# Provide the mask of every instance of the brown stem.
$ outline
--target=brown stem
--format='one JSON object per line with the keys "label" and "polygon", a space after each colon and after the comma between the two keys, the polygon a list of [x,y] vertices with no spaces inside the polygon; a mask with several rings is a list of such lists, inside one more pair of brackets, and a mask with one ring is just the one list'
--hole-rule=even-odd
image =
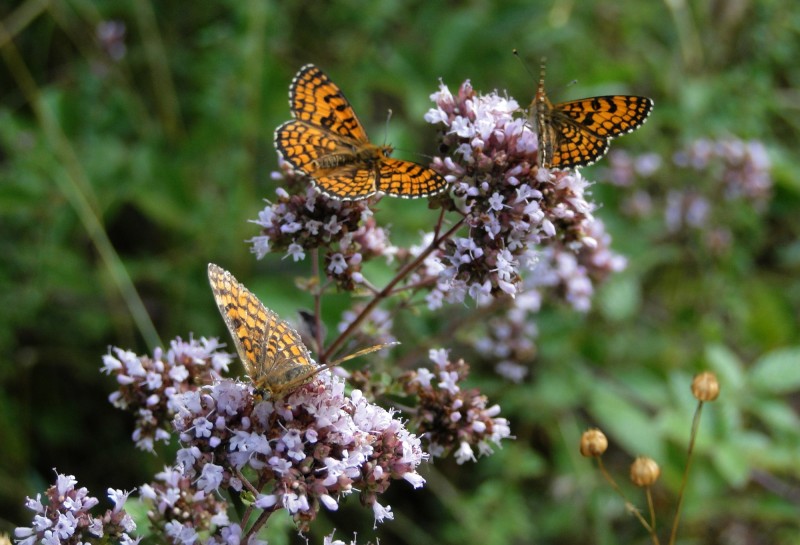
{"label": "brown stem", "polygon": [[[375,307],[384,299],[391,294],[394,287],[409,274],[418,268],[430,254],[434,252],[444,240],[448,239],[453,234],[464,224],[466,218],[462,218],[441,236],[436,236],[429,246],[423,251],[413,260],[401,268],[393,279],[381,290],[372,299],[349,325],[320,356],[321,361],[327,361],[338,349],[353,333],[370,314]],[[440,225],[437,225],[436,232],[440,231]]]}
{"label": "brown stem", "polygon": [[644,518],[636,507],[631,503],[606,469],[600,457],[596,458],[600,470],[602,474],[607,481],[617,493],[624,500],[627,510],[633,514],[648,532],[651,535],[654,545],[659,545],[659,540],[653,528]]}
{"label": "brown stem", "polygon": [[[322,289],[318,289],[314,290],[314,319],[316,324],[314,333],[318,352],[323,345],[322,333],[321,304]],[[317,248],[312,249],[312,275],[319,283],[319,252]]]}
{"label": "brown stem", "polygon": [[247,531],[242,541],[244,543],[249,543],[251,537],[257,534],[257,533],[266,523],[268,519],[274,511],[272,510],[265,510],[260,514],[258,518],[254,523],[252,527]]}

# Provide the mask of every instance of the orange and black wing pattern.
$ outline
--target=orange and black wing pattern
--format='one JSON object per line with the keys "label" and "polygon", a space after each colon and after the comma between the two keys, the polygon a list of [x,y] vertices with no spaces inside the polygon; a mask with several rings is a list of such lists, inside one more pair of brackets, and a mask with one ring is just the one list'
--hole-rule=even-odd
{"label": "orange and black wing pattern", "polygon": [[544,168],[563,169],[575,168],[590,165],[607,153],[610,139],[635,130],[643,124],[653,109],[653,102],[650,98],[639,96],[617,95],[601,96],[554,104],[549,101],[544,89],[544,62],[536,96],[531,106],[531,120],[537,132],[539,144],[539,166]]}
{"label": "orange and black wing pattern", "polygon": [[208,275],[214,298],[232,337],[238,353],[248,375],[257,389],[268,392],[273,399],[279,399],[291,393],[313,377],[318,369],[298,334],[286,321],[282,320],[245,287],[229,272],[214,264],[208,264]]}
{"label": "orange and black wing pattern", "polygon": [[306,65],[297,73],[290,87],[290,105],[294,119],[278,126],[274,138],[276,147],[286,161],[313,180],[318,190],[330,197],[342,200],[357,200],[366,198],[380,192],[399,197],[412,198],[430,196],[445,190],[447,183],[444,178],[433,170],[412,162],[388,158],[392,150],[390,146],[376,146],[370,142],[352,107],[338,87],[315,65]]}

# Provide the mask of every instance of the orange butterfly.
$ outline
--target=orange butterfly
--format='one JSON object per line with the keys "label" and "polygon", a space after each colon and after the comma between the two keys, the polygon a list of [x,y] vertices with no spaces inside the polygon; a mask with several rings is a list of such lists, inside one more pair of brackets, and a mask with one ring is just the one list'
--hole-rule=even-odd
{"label": "orange butterfly", "polygon": [[327,196],[343,200],[363,199],[380,192],[396,197],[413,198],[432,196],[444,190],[448,182],[442,176],[431,169],[413,162],[390,158],[392,146],[378,146],[371,143],[350,104],[337,86],[316,66],[309,64],[300,69],[290,85],[290,106],[294,119],[283,124],[276,129],[274,140],[276,148],[293,167],[311,177],[318,189]]}
{"label": "orange butterfly", "polygon": [[363,349],[323,366],[317,365],[312,358],[299,333],[264,304],[229,272],[210,262],[208,266],[208,276],[215,301],[232,337],[246,372],[258,392],[265,393],[270,399],[277,400],[289,395],[322,371],[354,358],[368,354],[399,343],[383,343]]}
{"label": "orange butterfly", "polygon": [[623,134],[631,132],[641,126],[652,111],[653,102],[650,98],[639,96],[616,95],[592,97],[553,105],[547,97],[544,87],[545,64],[543,59],[537,93],[530,106],[529,120],[538,136],[538,167],[552,169],[566,169],[587,166],[599,160],[608,150],[610,140]]}

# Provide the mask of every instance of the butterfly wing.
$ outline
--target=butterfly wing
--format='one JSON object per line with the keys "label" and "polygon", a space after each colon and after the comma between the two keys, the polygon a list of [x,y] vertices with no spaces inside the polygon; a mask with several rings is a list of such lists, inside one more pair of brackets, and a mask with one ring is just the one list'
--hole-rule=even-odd
{"label": "butterfly wing", "polygon": [[375,167],[366,163],[350,163],[325,172],[320,172],[313,177],[319,191],[328,196],[341,200],[358,200],[373,196],[377,191],[376,181],[377,177]]}
{"label": "butterfly wing", "polygon": [[274,399],[279,399],[294,391],[316,374],[319,369],[312,359],[298,332],[284,320],[277,320],[273,327],[266,337],[266,345],[267,359],[272,362],[268,369],[264,369],[262,375],[255,381],[255,385],[271,392]]}
{"label": "butterfly wing", "polygon": [[208,275],[214,298],[232,337],[238,353],[248,376],[254,380],[268,363],[269,358],[265,333],[273,328],[278,319],[277,315],[263,305],[257,297],[235,279],[231,273],[214,264],[208,264]]}
{"label": "butterfly wing", "polygon": [[293,116],[297,119],[328,130],[336,134],[364,143],[368,141],[367,135],[350,104],[341,91],[319,68],[309,63],[300,69],[293,80],[290,87],[290,106]]}
{"label": "butterfly wing", "polygon": [[268,308],[229,272],[214,264],[208,264],[208,275],[215,301],[231,334],[247,373],[257,388],[270,392],[274,398],[279,398],[293,391],[314,375],[317,369],[298,332]]}
{"label": "butterfly wing", "polygon": [[595,162],[607,152],[609,146],[607,138],[599,137],[575,122],[570,118],[553,113],[547,123],[542,124],[540,129],[539,146],[539,164],[547,168],[564,169],[586,166]]}
{"label": "butterfly wing", "polygon": [[378,190],[392,196],[406,198],[415,198],[431,196],[439,193],[445,189],[447,185],[445,178],[428,167],[409,161],[386,157],[381,160],[379,165]]}
{"label": "butterfly wing", "polygon": [[560,114],[567,117],[597,136],[611,138],[633,131],[643,124],[653,109],[653,101],[647,97],[635,96],[614,95],[588,98],[558,104],[554,106],[554,115]]}
{"label": "butterfly wing", "polygon": [[314,177],[320,169],[320,164],[323,159],[337,153],[353,153],[342,146],[343,137],[304,121],[291,120],[283,124],[276,129],[274,137],[275,146],[281,154],[294,168],[303,172],[309,176]]}

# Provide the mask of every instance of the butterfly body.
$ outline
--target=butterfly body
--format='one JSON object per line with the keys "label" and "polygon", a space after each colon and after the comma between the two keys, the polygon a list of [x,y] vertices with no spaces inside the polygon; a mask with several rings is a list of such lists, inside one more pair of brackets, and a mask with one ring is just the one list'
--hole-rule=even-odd
{"label": "butterfly body", "polygon": [[283,157],[297,170],[309,176],[319,191],[333,198],[344,200],[358,200],[380,193],[405,198],[414,198],[434,195],[444,190],[447,183],[443,177],[431,169],[412,162],[391,158],[392,146],[379,146],[371,143],[351,106],[339,88],[315,65],[306,65],[297,73],[290,87],[290,106],[294,118],[278,127],[275,133],[275,145]]}
{"label": "butterfly body", "polygon": [[531,105],[529,121],[538,136],[538,165],[543,168],[566,169],[590,165],[605,155],[608,150],[610,140],[623,134],[631,132],[641,126],[652,111],[654,101],[644,96],[616,95],[601,96],[554,104],[547,97],[544,87],[545,66],[543,62],[537,93]]}
{"label": "butterfly body", "polygon": [[214,298],[232,337],[242,363],[256,390],[268,394],[269,399],[280,399],[290,394],[307,382],[321,370],[313,361],[298,332],[264,305],[256,296],[236,280],[231,273],[214,264],[208,264],[208,275]]}

